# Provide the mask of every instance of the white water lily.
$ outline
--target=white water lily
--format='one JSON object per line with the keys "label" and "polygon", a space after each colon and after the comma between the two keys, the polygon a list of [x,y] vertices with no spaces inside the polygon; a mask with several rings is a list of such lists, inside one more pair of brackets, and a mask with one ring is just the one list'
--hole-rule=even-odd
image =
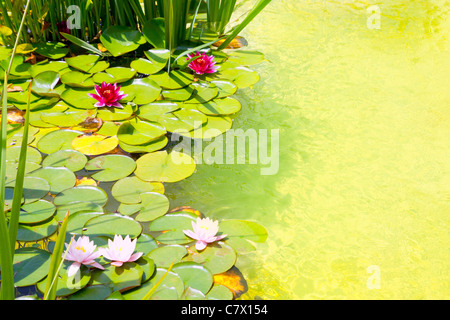
{"label": "white water lily", "polygon": [[207,244],[215,242],[220,240],[226,237],[227,235],[216,236],[219,230],[218,221],[214,221],[208,218],[203,219],[197,218],[196,222],[192,222],[193,231],[189,230],[182,230],[186,235],[191,238],[197,240],[195,247],[199,251],[206,249]]}
{"label": "white water lily", "polygon": [[115,235],[114,241],[108,240],[108,248],[99,248],[99,250],[103,256],[107,259],[112,261],[111,265],[118,267],[122,266],[125,262],[133,262],[139,259],[143,254],[142,252],[134,253],[136,246],[137,239],[132,241],[128,235],[124,238],[119,235]]}
{"label": "white water lily", "polygon": [[[76,274],[82,265],[90,266],[95,267],[99,269],[104,270],[104,268],[98,263],[94,260],[101,255],[99,251],[95,251],[97,247],[92,240],[91,242],[88,236],[83,236],[74,241],[70,247],[68,253],[67,251],[66,260],[75,262],[68,268],[68,276],[70,277]],[[67,242],[64,246],[68,247]]]}

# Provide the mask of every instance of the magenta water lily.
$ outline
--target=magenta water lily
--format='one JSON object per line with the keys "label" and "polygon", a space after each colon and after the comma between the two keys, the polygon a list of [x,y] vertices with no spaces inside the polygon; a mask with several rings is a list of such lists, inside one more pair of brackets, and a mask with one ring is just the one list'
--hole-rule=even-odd
{"label": "magenta water lily", "polygon": [[96,85],[95,88],[97,94],[87,94],[98,101],[94,106],[98,108],[105,107],[114,107],[123,109],[122,105],[119,101],[127,97],[129,95],[124,93],[124,92],[119,90],[122,88],[116,83],[110,84],[103,82],[101,86]]}
{"label": "magenta water lily", "polygon": [[200,53],[198,50],[197,52],[194,56],[194,54],[188,54],[188,56],[187,60],[190,60],[196,57],[198,57],[198,58],[194,60],[189,64],[189,68],[199,75],[207,74],[211,74],[217,72],[218,68],[215,61],[214,60],[214,56],[208,56],[204,53]]}

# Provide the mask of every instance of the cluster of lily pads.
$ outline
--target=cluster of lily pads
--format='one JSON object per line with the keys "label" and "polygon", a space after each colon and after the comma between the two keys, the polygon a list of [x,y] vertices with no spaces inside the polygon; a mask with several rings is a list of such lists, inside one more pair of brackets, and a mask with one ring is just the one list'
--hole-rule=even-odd
{"label": "cluster of lily pads", "polygon": [[[57,296],[69,299],[141,299],[158,283],[158,288],[152,295],[152,299],[233,299],[233,290],[214,280],[234,266],[238,254],[254,250],[253,242],[264,242],[267,236],[265,229],[256,223],[242,220],[223,220],[218,225],[220,233],[227,236],[198,246],[189,231],[202,214],[190,208],[177,208],[171,211],[163,183],[174,183],[189,177],[196,171],[195,161],[190,156],[169,150],[169,137],[173,132],[191,138],[212,138],[210,129],[215,129],[216,136],[232,128],[232,116],[241,110],[241,104],[233,95],[238,88],[250,87],[259,80],[259,75],[247,67],[263,60],[263,55],[255,51],[207,52],[217,67],[217,72],[200,75],[184,67],[185,59],[179,59],[177,67],[169,73],[164,69],[173,58],[167,49],[152,49],[144,52],[145,56],[133,59],[125,66],[109,56],[89,54],[68,57],[69,50],[59,43],[38,47],[38,53],[49,59],[33,64],[29,63],[24,55],[15,55],[11,69],[8,99],[11,115],[26,110],[28,92],[31,85],[29,142],[22,205],[17,240],[22,243],[31,243],[53,238],[58,229],[58,224],[69,211],[68,243],[72,235],[88,237],[100,248],[108,246],[108,240],[118,235],[135,239],[136,250],[142,254],[137,260],[125,262],[120,266],[111,265],[100,256],[97,261],[105,270],[92,270],[82,264],[78,275],[69,277],[70,262],[65,262],[58,283]],[[15,282],[17,287],[35,286],[43,292],[52,250],[51,241],[48,248],[24,247],[16,250],[14,262]],[[7,127],[6,211],[10,210],[23,130],[20,119],[11,119]],[[95,87],[102,84],[115,84],[124,93],[119,108],[96,106]],[[6,69],[10,50],[0,46],[0,69]],[[119,203],[117,210],[107,213],[105,208],[111,197]],[[124,54],[119,46],[109,50],[116,55]],[[175,155],[184,161],[173,161]]]}

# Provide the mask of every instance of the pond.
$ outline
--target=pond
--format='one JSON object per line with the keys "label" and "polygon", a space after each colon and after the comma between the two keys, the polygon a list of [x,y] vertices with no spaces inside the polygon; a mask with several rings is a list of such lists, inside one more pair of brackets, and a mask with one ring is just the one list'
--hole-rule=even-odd
{"label": "pond", "polygon": [[[280,167],[277,175],[261,176],[260,170],[263,165],[199,165],[197,173],[188,179],[167,188],[172,205],[189,205],[214,218],[242,218],[257,221],[268,229],[269,237],[265,244],[258,244],[257,252],[240,257],[238,266],[250,285],[243,299],[430,299],[448,297],[448,215],[450,211],[449,114],[449,35],[448,3],[444,1],[307,1],[275,0],[242,34],[249,40],[249,49],[264,52],[268,61],[252,67],[261,74],[261,81],[251,89],[240,90],[237,97],[244,105],[234,124],[234,129],[280,129]],[[368,7],[376,4],[381,11],[380,29],[368,28]],[[370,286],[370,280],[377,275],[379,286]]]}

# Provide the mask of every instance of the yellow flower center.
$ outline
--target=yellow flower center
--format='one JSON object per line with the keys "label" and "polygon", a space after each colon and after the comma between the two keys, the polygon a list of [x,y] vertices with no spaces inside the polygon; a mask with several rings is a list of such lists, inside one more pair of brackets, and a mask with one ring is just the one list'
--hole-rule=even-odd
{"label": "yellow flower center", "polygon": [[86,248],[82,246],[77,246],[76,249],[78,251],[82,251],[84,254],[86,252]]}

